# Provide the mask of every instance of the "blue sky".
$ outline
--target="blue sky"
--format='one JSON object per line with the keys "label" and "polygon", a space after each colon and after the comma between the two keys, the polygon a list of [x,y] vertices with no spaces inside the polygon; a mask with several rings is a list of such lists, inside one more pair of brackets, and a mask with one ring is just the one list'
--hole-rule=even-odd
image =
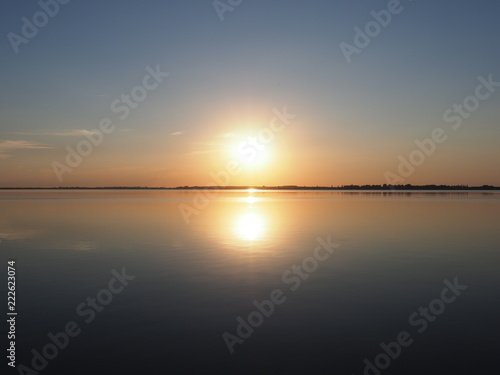
{"label": "blue sky", "polygon": [[[102,117],[110,116],[110,103],[141,82],[148,66],[159,66],[171,75],[140,104],[79,166],[65,176],[64,185],[93,185],[92,178],[101,179],[105,184],[164,185],[204,184],[210,171],[221,169],[227,154],[216,155],[220,134],[237,133],[244,126],[249,133],[264,127],[273,109],[285,106],[298,117],[292,128],[275,141],[283,164],[276,161],[266,170],[238,175],[234,183],[335,185],[353,183],[384,183],[384,171],[398,169],[398,156],[411,153],[416,138],[427,138],[434,127],[443,126],[443,111],[473,93],[480,75],[500,78],[500,52],[498,46],[500,3],[493,1],[401,1],[402,8],[360,54],[347,63],[338,44],[342,42],[353,44],[355,26],[362,28],[373,18],[370,12],[387,9],[388,1],[279,1],[243,1],[220,20],[211,1],[70,1],[26,44],[21,44],[16,55],[6,35],[11,32],[21,35],[22,17],[30,19],[41,8],[35,1],[5,1],[1,15],[2,35],[0,69],[1,94],[0,109],[0,167],[3,172],[2,186],[55,186],[60,184],[52,171],[51,162],[64,160],[66,146],[78,143],[78,132],[95,128]],[[404,183],[500,184],[497,144],[500,95],[493,93],[467,121]],[[289,168],[290,162],[300,168]]]}

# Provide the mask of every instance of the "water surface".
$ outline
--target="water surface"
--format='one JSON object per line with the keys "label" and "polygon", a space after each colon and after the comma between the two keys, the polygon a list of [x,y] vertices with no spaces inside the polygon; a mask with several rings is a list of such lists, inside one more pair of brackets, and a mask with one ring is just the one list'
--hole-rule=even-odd
{"label": "water surface", "polygon": [[[66,322],[75,321],[82,331],[50,362],[41,374],[237,373],[264,374],[298,373],[319,374],[363,374],[365,358],[373,362],[382,349],[379,344],[393,342],[401,331],[407,331],[413,340],[382,374],[478,373],[493,366],[499,346],[500,244],[500,194],[487,192],[371,192],[314,191],[218,191],[207,201],[193,201],[197,192],[177,190],[0,190],[0,251],[5,264],[8,259],[16,259],[18,320],[17,362],[30,366],[33,349],[41,350],[48,341],[47,334],[62,331]],[[269,299],[274,289],[280,289],[286,299],[241,343],[236,344],[232,355],[222,336],[225,332],[237,336],[238,316],[245,320],[256,308],[252,302]],[[123,269],[135,278],[88,324],[75,308],[107,286],[113,271]],[[409,316],[441,296],[445,280],[455,280],[468,287],[420,333],[409,323]],[[283,281],[283,274],[315,255],[318,237],[338,245],[328,258],[319,262],[299,284]],[[199,207],[186,224],[179,207]]]}

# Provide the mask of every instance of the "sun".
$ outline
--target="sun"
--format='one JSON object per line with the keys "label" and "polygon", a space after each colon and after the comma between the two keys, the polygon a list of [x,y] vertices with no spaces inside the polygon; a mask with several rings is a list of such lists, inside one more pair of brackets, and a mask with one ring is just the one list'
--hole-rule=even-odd
{"label": "sun", "polygon": [[229,149],[232,158],[238,161],[240,165],[247,169],[260,169],[267,166],[272,158],[272,150],[269,144],[265,144],[259,141],[257,137],[248,136],[244,138],[241,138],[232,144]]}

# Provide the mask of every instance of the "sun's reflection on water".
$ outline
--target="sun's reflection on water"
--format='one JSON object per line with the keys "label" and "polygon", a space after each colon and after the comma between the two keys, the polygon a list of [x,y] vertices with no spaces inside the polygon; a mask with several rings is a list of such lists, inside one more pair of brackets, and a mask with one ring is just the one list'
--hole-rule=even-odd
{"label": "sun's reflection on water", "polygon": [[266,229],[265,218],[260,212],[248,211],[239,214],[235,222],[234,230],[238,238],[243,240],[250,241],[254,241],[262,239],[265,235]]}
{"label": "sun's reflection on water", "polygon": [[234,226],[234,233],[239,240],[248,241],[256,241],[261,240],[266,236],[267,222],[266,216],[263,213],[261,208],[255,206],[256,203],[260,202],[262,198],[255,197],[251,194],[256,190],[252,189],[248,189],[247,191],[249,195],[241,198],[241,202],[246,203],[246,206],[238,212],[233,220]]}

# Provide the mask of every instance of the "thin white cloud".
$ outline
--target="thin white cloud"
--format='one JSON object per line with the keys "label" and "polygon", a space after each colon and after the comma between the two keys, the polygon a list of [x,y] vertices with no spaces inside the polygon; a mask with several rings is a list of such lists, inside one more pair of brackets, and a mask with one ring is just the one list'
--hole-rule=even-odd
{"label": "thin white cloud", "polygon": [[222,146],[223,144],[224,143],[216,142],[192,142],[191,144],[195,145],[208,146]]}
{"label": "thin white cloud", "polygon": [[170,133],[170,135],[175,136],[183,135],[183,133],[179,131],[175,131],[177,132]]}
{"label": "thin white cloud", "polygon": [[219,149],[213,149],[211,150],[204,150],[188,152],[187,155],[200,155],[214,153],[222,151]]}
{"label": "thin white cloud", "polygon": [[97,134],[97,131],[90,130],[84,129],[72,129],[70,130],[42,130],[38,132],[16,132],[11,134],[25,135],[46,136],[52,136],[71,137],[76,136],[93,135]]}
{"label": "thin white cloud", "polygon": [[0,141],[0,158],[6,158],[10,157],[10,153],[13,151],[27,149],[50,149],[54,147],[36,142],[32,142],[23,140],[6,140],[4,141]]}
{"label": "thin white cloud", "polygon": [[224,133],[218,136],[220,138],[227,139],[235,137],[236,135],[235,133],[227,132],[228,133]]}
{"label": "thin white cloud", "polygon": [[18,149],[41,149],[54,148],[51,146],[47,145],[36,142],[32,142],[23,140],[7,140],[3,141],[0,141],[0,152],[8,151]]}
{"label": "thin white cloud", "polygon": [[79,129],[75,130],[71,130],[61,131],[49,133],[45,133],[46,135],[61,136],[65,137],[67,136],[69,137],[74,136],[93,135],[97,134],[97,131],[93,131],[84,129]]}

